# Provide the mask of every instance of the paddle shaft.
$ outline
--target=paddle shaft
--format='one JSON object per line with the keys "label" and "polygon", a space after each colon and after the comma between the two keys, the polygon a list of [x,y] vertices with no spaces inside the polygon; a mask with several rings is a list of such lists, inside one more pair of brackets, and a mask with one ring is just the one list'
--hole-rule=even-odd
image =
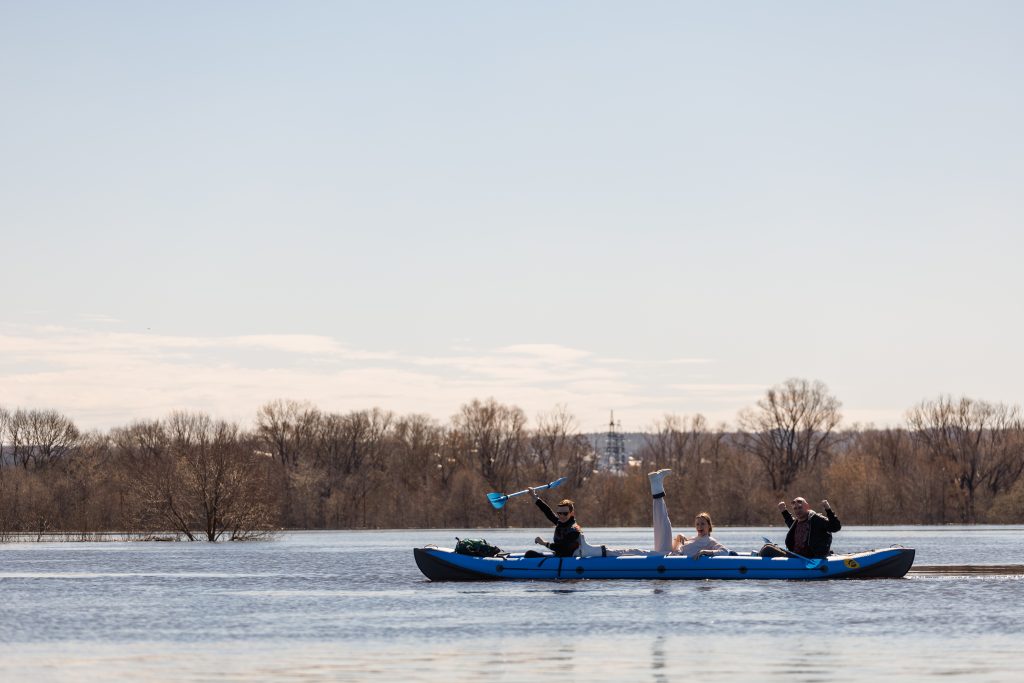
{"label": "paddle shaft", "polygon": [[[496,509],[501,509],[509,498],[528,493],[530,489],[520,491],[509,494],[501,494],[494,492],[487,494],[489,500]],[[549,483],[532,488],[534,491],[548,489],[556,487],[562,484],[567,479],[563,477]]]}
{"label": "paddle shaft", "polygon": [[[510,494],[504,498],[512,498],[516,496],[521,496],[529,493],[529,488],[524,488],[521,490],[517,490],[517,492],[513,494]],[[543,490],[546,488],[553,488],[559,484],[553,483],[547,483],[542,486],[534,486],[534,490]]]}
{"label": "paddle shaft", "polygon": [[[802,560],[811,568],[818,566],[822,560],[820,559],[811,559],[797,553],[787,548],[786,551],[787,552],[796,558]],[[765,542],[774,545],[778,545],[769,540],[767,537],[761,537]]]}

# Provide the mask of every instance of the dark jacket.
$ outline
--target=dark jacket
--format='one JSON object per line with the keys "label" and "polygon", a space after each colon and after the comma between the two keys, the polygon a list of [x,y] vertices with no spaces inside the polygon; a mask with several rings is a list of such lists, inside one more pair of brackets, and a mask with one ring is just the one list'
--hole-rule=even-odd
{"label": "dark jacket", "polygon": [[553,542],[543,544],[555,553],[557,557],[569,557],[573,555],[579,546],[580,538],[580,530],[573,516],[569,516],[564,522],[560,521],[550,508],[542,499],[538,498],[536,504],[550,521],[555,524]]}
{"label": "dark jacket", "polygon": [[[809,510],[808,521],[810,528],[808,542],[811,550],[805,556],[812,558],[823,558],[828,556],[830,552],[832,539],[832,533],[837,532],[841,529],[841,523],[833,510],[828,509],[825,515]],[[786,546],[790,551],[797,552],[794,546],[795,528],[795,520],[788,510],[783,510],[782,514],[789,529],[786,538]]]}

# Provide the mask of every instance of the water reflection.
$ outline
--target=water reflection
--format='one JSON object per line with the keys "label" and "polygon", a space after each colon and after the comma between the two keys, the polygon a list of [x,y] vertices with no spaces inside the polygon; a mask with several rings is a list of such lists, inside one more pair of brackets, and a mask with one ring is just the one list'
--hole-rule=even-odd
{"label": "water reflection", "polygon": [[1001,639],[972,651],[968,642],[949,643],[964,646],[953,658],[941,646],[914,638],[896,645],[879,639],[838,640],[827,646],[803,647],[800,638],[698,640],[662,635],[647,639],[580,638],[553,644],[538,640],[511,642],[501,639],[453,643],[428,650],[399,646],[354,648],[323,643],[261,644],[256,647],[219,642],[189,648],[187,658],[153,644],[91,647],[72,646],[53,651],[34,645],[6,654],[0,667],[5,680],[73,680],[88,683],[103,681],[161,681],[268,680],[304,683],[311,681],[411,681],[429,683],[538,680],[565,681],[725,681],[745,680],[809,683],[859,682],[879,680],[911,682],[937,677],[958,681],[1016,681],[1020,655],[1014,643]]}
{"label": "water reflection", "polygon": [[659,635],[652,640],[651,647],[651,664],[652,680],[658,683],[665,683],[669,680],[666,674],[667,662],[665,645],[666,637]]}

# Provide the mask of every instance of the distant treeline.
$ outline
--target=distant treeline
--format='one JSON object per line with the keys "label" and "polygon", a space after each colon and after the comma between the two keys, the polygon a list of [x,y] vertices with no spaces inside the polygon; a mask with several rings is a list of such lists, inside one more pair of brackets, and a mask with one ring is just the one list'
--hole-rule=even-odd
{"label": "distant treeline", "polygon": [[497,512],[484,497],[488,491],[508,492],[567,476],[566,485],[545,495],[550,500],[575,499],[580,523],[585,526],[644,526],[651,522],[647,471],[668,466],[675,472],[667,482],[672,517],[681,528],[699,511],[709,511],[718,525],[779,524],[776,502],[801,494],[815,506],[827,497],[846,524],[1018,523],[1024,521],[1024,425],[1018,407],[943,396],[908,409],[905,426],[841,428],[840,402],[819,382],[793,379],[768,390],[760,401],[739,413],[735,429],[711,425],[701,416],[664,416],[646,435],[646,442],[622,473],[599,469],[597,453],[564,407],[529,421],[523,410],[491,400],[468,402],[446,424],[422,415],[398,415],[378,409],[328,414],[307,403],[279,400],[263,405],[249,428],[196,413],[178,413],[101,432],[81,433],[70,419],[54,410],[0,409],[0,541],[14,534],[85,534],[114,531],[145,535],[170,532],[192,539],[246,539],[279,529],[541,526],[547,524],[529,500],[516,499]]}

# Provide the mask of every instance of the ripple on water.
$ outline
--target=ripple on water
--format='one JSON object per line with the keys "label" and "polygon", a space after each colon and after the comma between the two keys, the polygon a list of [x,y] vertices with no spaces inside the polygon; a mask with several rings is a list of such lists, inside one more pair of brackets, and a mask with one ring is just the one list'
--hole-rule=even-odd
{"label": "ripple on water", "polygon": [[[1017,641],[1024,628],[1019,574],[964,571],[979,561],[964,551],[966,543],[986,542],[986,557],[1024,557],[1023,534],[988,530],[873,530],[855,527],[839,536],[863,547],[880,547],[906,536],[906,546],[921,540],[918,568],[954,564],[962,569],[916,572],[902,580],[816,582],[742,581],[737,582],[595,581],[500,583],[432,583],[423,579],[412,559],[411,548],[451,536],[451,532],[289,533],[274,541],[244,544],[113,543],[97,552],[98,544],[22,544],[16,549],[0,546],[2,604],[0,680],[292,680],[479,680],[483,661],[488,680],[561,679],[663,681],[690,677],[697,667],[705,680],[905,680],[941,676],[955,680],[1014,680],[1024,663]],[[507,548],[536,534],[519,530],[474,531]],[[640,545],[650,530],[607,530],[607,535],[623,545]],[[770,530],[722,530],[734,543]]]}

